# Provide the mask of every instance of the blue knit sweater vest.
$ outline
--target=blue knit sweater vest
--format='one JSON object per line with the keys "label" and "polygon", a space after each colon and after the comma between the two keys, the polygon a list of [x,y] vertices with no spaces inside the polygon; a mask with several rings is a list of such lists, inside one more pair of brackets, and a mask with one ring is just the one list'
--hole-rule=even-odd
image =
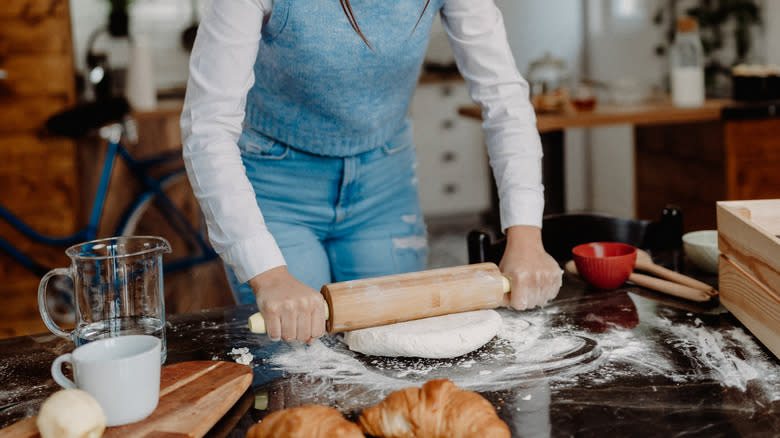
{"label": "blue knit sweater vest", "polygon": [[370,49],[352,28],[338,0],[275,0],[270,19],[264,26],[254,69],[255,83],[248,93],[245,124],[268,136],[293,147],[314,154],[339,157],[355,155],[384,145],[397,136],[409,137],[408,110],[428,43],[432,22],[445,0],[432,0],[416,29],[415,25],[425,4],[425,0],[351,0],[355,18],[370,44]]}

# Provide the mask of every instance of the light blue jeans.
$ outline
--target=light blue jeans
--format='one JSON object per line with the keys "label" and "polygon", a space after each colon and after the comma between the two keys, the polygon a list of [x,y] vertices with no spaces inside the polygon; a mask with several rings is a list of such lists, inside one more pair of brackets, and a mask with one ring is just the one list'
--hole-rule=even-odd
{"label": "light blue jeans", "polygon": [[[246,127],[239,141],[243,162],[268,228],[276,240],[285,258],[289,272],[298,280],[317,290],[327,283],[424,270],[428,255],[427,237],[418,195],[415,150],[409,135],[400,135],[383,146],[355,156],[343,157],[330,157],[308,154],[269,138]],[[231,269],[226,267],[236,301],[240,303],[255,303],[255,296],[247,283],[239,284]]]}

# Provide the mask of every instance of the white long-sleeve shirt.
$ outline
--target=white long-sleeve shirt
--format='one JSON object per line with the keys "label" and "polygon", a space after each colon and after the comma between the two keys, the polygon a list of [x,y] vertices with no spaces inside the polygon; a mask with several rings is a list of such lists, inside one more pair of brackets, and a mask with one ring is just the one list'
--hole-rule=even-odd
{"label": "white long-sleeve shirt", "polygon": [[[239,280],[243,282],[269,269],[286,264],[281,251],[266,227],[252,187],[245,173],[237,143],[241,132],[247,93],[254,80],[253,68],[264,20],[272,12],[273,0],[213,0],[202,20],[190,60],[190,74],[181,120],[184,159],[189,179],[207,222],[210,240],[215,249],[234,270]],[[533,110],[528,99],[528,86],[518,71],[507,40],[502,15],[492,0],[446,0],[441,12],[442,24],[452,47],[457,65],[468,86],[471,97],[482,107],[483,127],[488,153],[498,189],[502,230],[515,225],[541,225],[544,201],[541,180],[541,146]],[[414,129],[434,129],[418,125]]]}

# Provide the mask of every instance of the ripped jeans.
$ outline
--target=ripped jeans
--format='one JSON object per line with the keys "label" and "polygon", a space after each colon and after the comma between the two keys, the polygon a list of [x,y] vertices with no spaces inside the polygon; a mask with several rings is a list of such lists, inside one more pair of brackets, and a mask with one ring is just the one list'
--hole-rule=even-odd
{"label": "ripped jeans", "polygon": [[[358,155],[346,157],[329,157],[309,154],[280,143],[246,128],[239,141],[243,162],[268,228],[284,255],[289,272],[298,280],[317,290],[327,283],[422,270],[426,268],[428,253],[427,237],[418,195],[415,149],[410,140],[395,140],[381,147]],[[255,303],[255,297],[247,283],[239,285],[230,268],[225,267],[238,303]]]}

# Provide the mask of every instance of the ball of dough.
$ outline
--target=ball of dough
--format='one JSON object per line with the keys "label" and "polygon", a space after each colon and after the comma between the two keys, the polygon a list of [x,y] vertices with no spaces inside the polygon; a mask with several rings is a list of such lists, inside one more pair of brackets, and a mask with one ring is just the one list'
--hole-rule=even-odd
{"label": "ball of dough", "polygon": [[37,424],[41,438],[98,438],[102,436],[106,426],[106,418],[102,409],[98,403],[91,395],[84,391],[76,389],[66,389],[54,393],[42,403],[37,419]]}

